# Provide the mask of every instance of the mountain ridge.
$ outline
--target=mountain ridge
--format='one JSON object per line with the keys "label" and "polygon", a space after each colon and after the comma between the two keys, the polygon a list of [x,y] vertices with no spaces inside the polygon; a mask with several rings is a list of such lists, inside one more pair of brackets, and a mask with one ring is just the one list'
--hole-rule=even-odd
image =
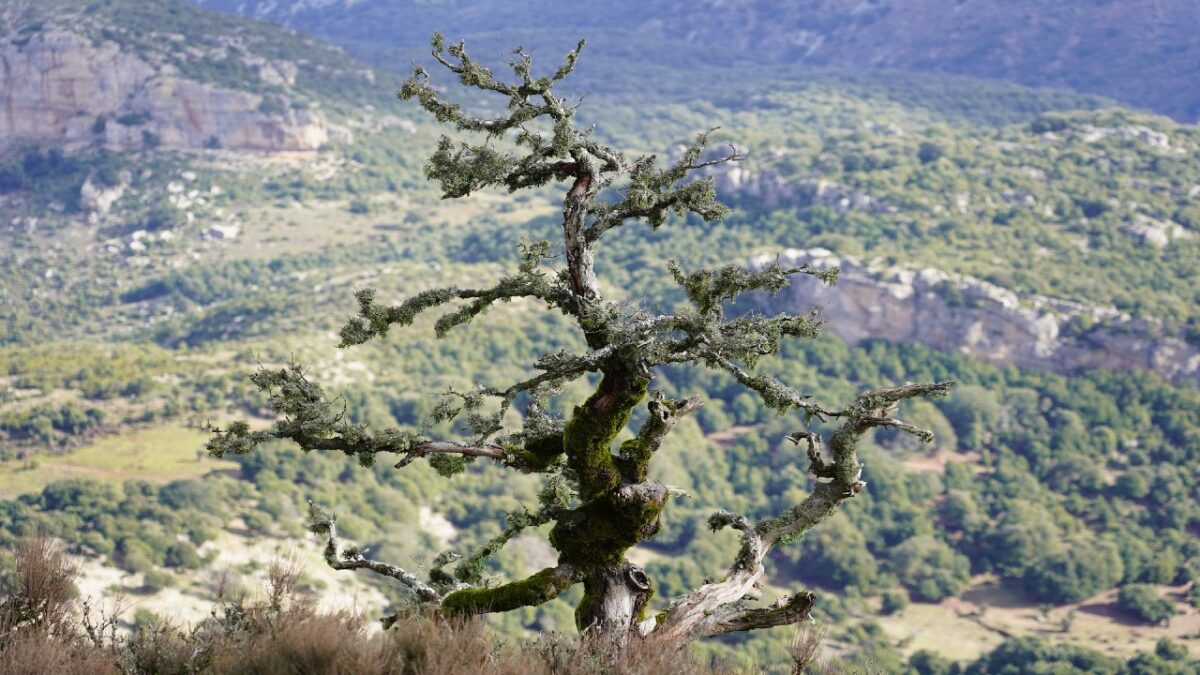
{"label": "mountain ridge", "polygon": [[498,5],[477,0],[449,0],[441,2],[358,0],[190,0],[198,5],[255,16],[309,31],[341,45],[378,66],[406,65],[414,47],[422,46],[434,29],[481,44],[533,42],[555,54],[579,36],[594,37],[597,48],[620,56],[629,66],[664,61],[696,67],[708,63],[750,62],[768,69],[784,64],[839,67],[867,71],[883,69],[956,74],[1040,86],[1066,87],[1107,96],[1188,122],[1200,121],[1200,46],[1191,35],[1200,22],[1200,5],[1186,0],[1133,0],[1129,2],[1073,0],[1051,3],[1033,0],[1000,3],[983,0],[878,0],[793,3],[782,0],[705,0],[701,2],[617,0],[595,8],[568,7],[546,0]]}

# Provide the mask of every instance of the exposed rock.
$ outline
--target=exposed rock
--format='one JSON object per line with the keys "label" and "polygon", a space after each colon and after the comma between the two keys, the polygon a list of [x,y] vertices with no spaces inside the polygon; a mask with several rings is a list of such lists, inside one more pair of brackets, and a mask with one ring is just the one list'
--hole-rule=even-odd
{"label": "exposed rock", "polygon": [[[1037,296],[1022,299],[1011,291],[977,279],[932,269],[874,268],[853,257],[838,257],[825,249],[787,250],[777,257],[785,265],[808,263],[818,268],[840,267],[838,285],[829,288],[809,277],[795,278],[791,287],[774,297],[761,296],[761,302],[774,310],[806,311],[816,306],[825,321],[826,330],[853,345],[872,338],[895,343],[920,343],[936,349],[958,352],[989,363],[1064,373],[1093,369],[1153,371],[1169,380],[1200,382],[1200,347],[1164,333],[1158,322],[1137,319],[1111,308],[1100,308]],[[761,267],[775,260],[777,256],[759,255],[750,260],[751,267]],[[1090,329],[1073,332],[1069,326],[1075,318]]]}
{"label": "exposed rock", "polygon": [[815,206],[825,206],[842,213],[853,210],[871,213],[895,212],[895,207],[854,188],[822,178],[787,179],[771,168],[753,169],[740,163],[728,163],[711,167],[707,172],[714,177],[717,192],[721,194],[737,193],[758,200],[769,206],[804,208]]}
{"label": "exposed rock", "polygon": [[1177,150],[1172,145],[1169,134],[1143,126],[1103,127],[1085,125],[1080,128],[1084,142],[1094,143],[1106,138],[1115,137],[1127,141],[1140,141],[1159,151],[1167,152]]}
{"label": "exposed rock", "polygon": [[96,182],[94,175],[89,175],[80,189],[80,203],[84,210],[103,216],[108,214],[113,204],[123,196],[132,178],[130,171],[120,171],[118,184],[111,186],[105,186]]}
{"label": "exposed rock", "polygon": [[290,61],[270,60],[254,55],[248,55],[242,58],[244,62],[255,70],[260,79],[269,84],[276,85],[294,85],[298,74],[298,68],[296,64]]}
{"label": "exposed rock", "polygon": [[225,240],[236,238],[240,233],[240,226],[237,224],[218,224],[210,226],[205,232],[205,235],[213,239]]}
{"label": "exposed rock", "polygon": [[1141,214],[1135,214],[1131,220],[1124,223],[1122,227],[1132,234],[1141,238],[1147,243],[1161,249],[1167,247],[1174,239],[1189,238],[1192,234],[1176,223],[1159,221]]}
{"label": "exposed rock", "polygon": [[[137,56],[122,51],[114,42],[95,42],[80,35],[56,28],[46,28],[25,41],[12,38],[0,43],[0,144],[31,140],[54,142],[76,147],[97,142],[114,149],[135,149],[154,146],[177,149],[213,147],[214,143],[225,149],[275,152],[316,150],[329,139],[324,119],[317,111],[285,109],[278,112],[261,112],[262,97],[253,93],[231,90],[182,78],[170,68],[155,68]],[[265,63],[285,82],[290,71],[275,62]]]}

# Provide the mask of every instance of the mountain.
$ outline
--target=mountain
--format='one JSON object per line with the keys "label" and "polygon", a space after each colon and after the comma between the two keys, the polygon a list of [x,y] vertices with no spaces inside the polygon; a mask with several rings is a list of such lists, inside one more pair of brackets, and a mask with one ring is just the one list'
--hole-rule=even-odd
{"label": "mountain", "polygon": [[750,63],[771,71],[785,65],[834,67],[859,71],[884,69],[957,74],[1095,93],[1190,122],[1200,120],[1200,44],[1193,35],[1200,22],[1200,5],[1190,0],[890,0],[788,2],[784,0],[615,1],[596,6],[533,0],[498,4],[484,0],[192,0],[197,4],[272,20],[317,34],[382,67],[405,67],[415,47],[422,46],[434,29],[485,46],[524,43],[556,53],[582,35],[592,39],[597,51],[618,58],[632,74],[649,63],[666,63],[692,71],[704,64]]}

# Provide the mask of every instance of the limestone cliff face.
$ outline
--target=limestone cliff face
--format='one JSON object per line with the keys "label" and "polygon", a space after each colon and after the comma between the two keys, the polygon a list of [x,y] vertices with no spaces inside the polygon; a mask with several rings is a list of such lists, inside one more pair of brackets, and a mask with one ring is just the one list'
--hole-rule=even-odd
{"label": "limestone cliff face", "polygon": [[[920,343],[936,349],[959,352],[990,363],[1067,373],[1096,368],[1152,371],[1169,380],[1200,382],[1200,348],[1175,337],[1164,336],[1156,323],[1132,318],[1114,309],[1095,308],[1043,297],[1020,298],[1014,293],[977,279],[929,269],[875,269],[852,257],[837,257],[824,249],[787,250],[777,257],[785,265],[808,263],[818,268],[840,267],[841,273],[836,287],[827,287],[811,277],[794,278],[792,287],[773,297],[759,299],[771,309],[804,312],[817,307],[825,321],[825,330],[853,344],[872,338],[897,343]],[[1073,331],[1070,327],[1076,317],[1096,322],[1090,329]],[[751,266],[760,267],[775,261],[775,255],[760,255],[751,260]]]}
{"label": "limestone cliff face", "polygon": [[0,39],[0,145],[29,141],[60,143],[68,147],[99,143],[113,149],[134,149],[156,145],[170,150],[219,146],[226,149],[269,152],[314,151],[328,140],[328,128],[322,116],[315,112],[290,110],[262,112],[262,96],[181,78],[170,66],[157,68],[110,42],[95,42],[81,35],[49,27],[30,37]]}
{"label": "limestone cliff face", "polygon": [[834,209],[838,214],[853,210],[871,213],[896,213],[896,207],[856,189],[829,180],[818,178],[805,178],[789,180],[770,168],[754,171],[738,166],[718,165],[707,173],[713,177],[718,194],[736,194],[752,198],[770,207],[785,207],[806,208],[814,206],[824,206]]}

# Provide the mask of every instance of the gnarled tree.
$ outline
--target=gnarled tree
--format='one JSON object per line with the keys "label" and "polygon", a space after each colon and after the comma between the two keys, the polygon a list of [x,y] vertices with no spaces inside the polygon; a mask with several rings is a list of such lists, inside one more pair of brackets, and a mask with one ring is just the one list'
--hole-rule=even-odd
{"label": "gnarled tree", "polygon": [[[513,77],[503,82],[469,56],[461,43],[447,46],[440,34],[433,37],[433,58],[466,86],[508,99],[504,114],[490,119],[474,116],[430,86],[428,73],[418,66],[398,95],[416,101],[439,121],[483,141],[466,144],[443,136],[424,171],[444,188],[444,198],[461,198],[486,187],[503,186],[512,191],[555,183],[568,185],[563,201],[561,270],[550,268],[551,243],[525,244],[517,271],[488,288],[442,288],[421,292],[394,306],[380,305],[370,289],[357,292],[358,312],[341,331],[341,348],[384,337],[394,326],[408,326],[419,313],[452,305],[435,323],[439,336],[471,320],[497,301],[529,297],[569,317],[587,342],[586,354],[549,353],[534,361],[530,378],[505,387],[482,386],[468,393],[452,393],[435,414],[443,421],[462,416],[474,438],[447,441],[400,429],[371,430],[348,421],[298,365],[259,372],[251,379],[267,393],[280,419],[264,431],[237,422],[217,432],[208,444],[213,454],[244,453],[268,439],[290,439],[306,450],[344,452],[369,464],[386,452],[398,456],[397,469],[424,457],[447,476],[482,458],[515,470],[547,475],[538,509],[508,517],[506,530],[473,554],[439,554],[426,579],[339,545],[335,519],[314,505],[311,529],[327,538],[325,558],[335,569],[369,569],[410,587],[416,600],[457,616],[506,611],[547,602],[577,583],[585,588],[575,616],[579,629],[638,635],[677,647],[701,637],[799,622],[809,615],[814,597],[803,591],[767,607],[749,608],[767,553],[780,542],[795,540],[864,488],[855,443],[873,427],[891,427],[926,438],[931,435],[891,416],[902,399],[946,394],[951,383],[911,384],[867,392],[845,407],[828,407],[753,368],[760,358],[776,353],[782,338],[815,336],[820,326],[815,315],[727,315],[728,302],[747,292],[782,290],[794,274],[810,274],[832,284],[837,274],[805,267],[748,269],[737,265],[687,272],[672,263],[670,272],[687,297],[686,309],[673,314],[652,314],[603,297],[593,264],[606,232],[635,223],[658,229],[673,214],[694,214],[711,223],[727,212],[716,199],[711,178],[692,174],[708,165],[739,160],[737,152],[709,159],[705,132],[674,162],[661,167],[654,156],[628,157],[575,126],[575,109],[554,88],[573,71],[583,41],[551,76],[534,76],[530,55],[518,49],[510,63]],[[722,510],[709,519],[712,530],[729,527],[741,531],[741,545],[725,578],[691,591],[651,618],[646,615],[654,585],[642,569],[625,559],[629,548],[656,535],[672,489],[648,478],[648,465],[679,419],[698,408],[699,399],[671,400],[649,389],[657,368],[669,364],[688,364],[725,371],[779,413],[797,413],[805,426],[815,421],[836,423],[826,443],[819,434],[802,430],[791,439],[804,446],[815,481],[807,498],[783,513],[758,523]],[[548,541],[558,553],[557,565],[498,587],[481,583],[484,562],[524,528],[552,523]],[[548,413],[545,404],[563,383],[591,375],[599,379],[594,392],[562,420]],[[640,404],[650,413],[632,438],[612,447]],[[505,428],[506,413],[519,401],[523,403],[520,428]]]}

